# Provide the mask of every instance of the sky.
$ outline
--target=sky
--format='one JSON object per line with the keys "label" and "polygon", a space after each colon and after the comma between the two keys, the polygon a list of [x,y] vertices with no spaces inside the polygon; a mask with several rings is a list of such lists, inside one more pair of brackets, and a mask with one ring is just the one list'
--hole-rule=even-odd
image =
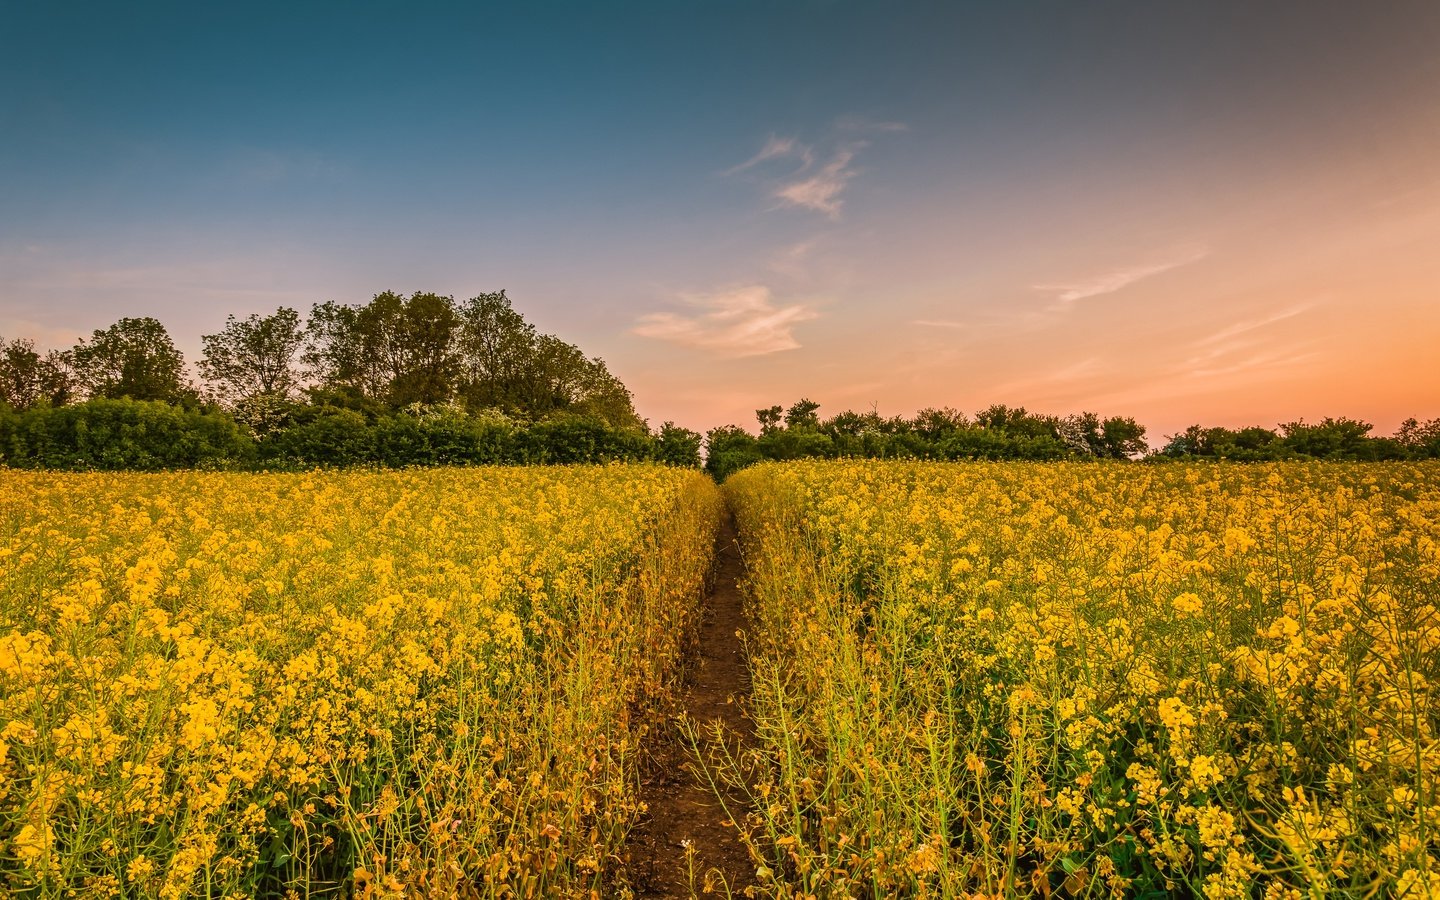
{"label": "sky", "polygon": [[364,301],[384,289],[468,297],[502,288],[531,322],[605,359],[652,424],[754,424],[754,409],[809,397],[826,413],[875,409],[885,416],[945,405],[968,412],[999,402],[1045,412],[1135,416],[1155,439],[1195,423],[1237,426],[1354,415],[1389,433],[1406,417],[1440,418],[1440,3],[1429,2],[943,3],[752,2],[460,3],[130,3],[0,0],[0,334],[61,348],[125,315],[158,317],[191,359],[228,315]]}

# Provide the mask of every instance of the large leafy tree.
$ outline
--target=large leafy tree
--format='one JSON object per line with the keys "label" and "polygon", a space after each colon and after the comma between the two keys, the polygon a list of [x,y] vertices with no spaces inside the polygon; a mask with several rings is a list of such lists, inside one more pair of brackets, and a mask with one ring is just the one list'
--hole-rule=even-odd
{"label": "large leafy tree", "polygon": [[295,362],[305,336],[299,314],[293,309],[282,307],[267,317],[253,314],[242,320],[228,315],[224,329],[217,334],[202,336],[203,356],[199,363],[201,374],[215,393],[230,404],[240,404],[260,398],[289,399],[301,385]]}
{"label": "large leafy tree", "polygon": [[1150,449],[1145,437],[1146,429],[1132,418],[1115,416],[1102,420],[1100,429],[1101,445],[1100,456],[1116,459],[1128,459],[1148,453]]}
{"label": "large leafy tree", "polygon": [[112,399],[125,398],[176,403],[193,396],[193,391],[184,379],[184,359],[162,324],[153,317],[123,318],[107,329],[94,331],[90,340],[81,340],[69,354],[77,380],[91,397]]}
{"label": "large leafy tree", "polygon": [[392,294],[380,295],[386,299],[382,314],[387,317],[380,323],[382,332],[392,336],[394,354],[389,389],[389,400],[397,406],[442,403],[452,399],[459,368],[456,340],[460,325],[453,298],[418,292],[406,300]]}
{"label": "large leafy tree", "polygon": [[306,328],[304,349],[301,357],[310,378],[324,388],[348,392],[367,397],[372,395],[375,379],[375,363],[367,354],[366,342],[361,332],[360,307],[327,301],[312,308]]}
{"label": "large leafy tree", "polygon": [[539,334],[512,306],[504,290],[478,295],[459,305],[458,312],[462,323],[458,341],[460,360],[460,395],[471,408],[490,407],[516,413],[528,405],[534,357]]}
{"label": "large leafy tree", "polygon": [[306,331],[306,347],[303,358],[314,378],[323,386],[348,391],[398,407],[414,403],[433,404],[452,400],[459,367],[456,338],[462,324],[451,298],[419,291],[408,298],[389,291],[376,295],[367,305],[351,306],[328,302],[314,307]]}
{"label": "large leafy tree", "polygon": [[642,427],[629,392],[599,358],[587,358],[578,347],[536,330],[512,306],[504,291],[479,295],[459,304],[451,298],[423,292],[406,297],[389,291],[375,296],[367,305],[355,306],[327,303],[315,306],[306,331],[305,362],[319,386],[395,407],[461,400],[470,410],[495,409],[521,418],[540,419],[564,412],[590,416],[616,427]]}
{"label": "large leafy tree", "polygon": [[637,427],[643,424],[634,410],[632,394],[599,357],[586,357],[579,348],[552,335],[540,333],[515,310],[503,290],[474,297],[456,308],[462,324],[458,338],[459,394],[470,408],[493,407],[514,415],[538,419],[559,412],[570,412],[595,417],[615,427]]}
{"label": "large leafy tree", "polygon": [[18,410],[23,410],[42,403],[60,407],[70,400],[74,388],[69,357],[63,352],[53,350],[44,355],[39,354],[32,340],[18,338],[7,342],[0,340],[0,402]]}

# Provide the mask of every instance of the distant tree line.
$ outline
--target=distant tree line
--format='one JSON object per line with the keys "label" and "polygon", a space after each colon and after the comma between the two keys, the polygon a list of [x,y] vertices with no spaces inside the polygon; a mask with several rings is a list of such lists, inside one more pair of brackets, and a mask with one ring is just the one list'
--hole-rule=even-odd
{"label": "distant tree line", "polygon": [[1197,458],[1244,460],[1314,459],[1385,460],[1440,458],[1440,418],[1422,424],[1410,418],[1393,438],[1369,437],[1372,425],[1357,420],[1328,418],[1317,424],[1287,423],[1277,431],[1251,427],[1240,431],[1194,426],[1179,435],[1169,436],[1163,449],[1152,454],[1145,438],[1145,428],[1129,417],[1106,417],[1087,412],[1062,417],[1032,413],[1021,407],[993,405],[970,416],[949,408],[923,410],[911,417],[845,411],[827,419],[819,418],[819,403],[803,399],[788,407],[774,406],[756,411],[759,435],[733,425],[711,429],[706,436],[706,469],[718,479],[763,460],[847,457],[952,460],[1172,459]]}
{"label": "distant tree line", "polygon": [[1291,459],[1319,459],[1365,461],[1440,459],[1440,418],[1422,422],[1414,418],[1404,421],[1394,436],[1385,437],[1371,436],[1372,424],[1357,419],[1328,417],[1317,423],[1298,421],[1282,424],[1275,430],[1259,427],[1249,427],[1236,430],[1195,425],[1176,435],[1170,436],[1158,455],[1169,458],[1200,458],[1257,461]]}
{"label": "distant tree line", "polygon": [[[407,297],[387,290],[362,304],[317,303],[306,317],[285,306],[268,315],[230,316],[218,333],[203,335],[198,385],[187,378],[184,358],[161,323],[152,318],[124,318],[64,351],[39,352],[29,339],[0,340],[0,464],[16,467],[84,469],[157,469],[195,466],[293,468],[328,465],[516,464],[648,460],[691,466],[700,465],[701,435],[669,423],[653,433],[635,411],[630,392],[599,359],[528,324],[502,291],[463,300],[420,291]],[[1373,437],[1371,424],[1345,417],[1237,430],[1191,426],[1151,454],[1142,427],[1129,417],[1083,413],[1060,417],[997,404],[968,416],[950,408],[926,409],[910,417],[846,411],[822,420],[817,403],[804,398],[792,405],[757,409],[758,435],[734,425],[711,429],[706,436],[706,469],[718,479],[755,462],[813,457],[1058,460],[1067,459],[1390,460],[1440,458],[1440,420],[1408,420],[1392,437]]]}
{"label": "distant tree line", "polygon": [[40,353],[29,339],[0,340],[0,463],[16,467],[130,469],[217,466],[405,465],[576,462],[652,459],[678,465],[700,465],[700,434],[667,423],[655,434],[635,412],[630,392],[599,358],[586,357],[578,347],[533,328],[500,290],[463,301],[427,292],[404,296],[387,290],[363,304],[317,303],[306,318],[285,306],[268,315],[230,316],[218,333],[203,335],[199,385],[187,379],[185,361],[162,324],[153,318],[124,318],[64,351]]}
{"label": "distant tree line", "polygon": [[707,470],[720,480],[741,468],[765,460],[784,460],[811,457],[909,458],[942,460],[985,459],[1057,460],[1077,457],[1127,459],[1146,453],[1145,428],[1126,416],[1105,418],[1089,412],[1063,417],[1031,413],[1023,407],[991,406],[970,417],[951,408],[925,409],[911,417],[845,411],[827,419],[819,418],[819,404],[804,398],[789,407],[774,406],[756,411],[759,435],[734,425],[711,429],[707,434]]}

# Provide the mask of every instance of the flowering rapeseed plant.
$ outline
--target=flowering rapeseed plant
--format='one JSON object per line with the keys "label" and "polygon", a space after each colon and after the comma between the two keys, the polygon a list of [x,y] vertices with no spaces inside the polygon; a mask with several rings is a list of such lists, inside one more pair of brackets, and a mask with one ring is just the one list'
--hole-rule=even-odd
{"label": "flowering rapeseed plant", "polygon": [[586,894],[615,888],[616,854],[639,811],[634,751],[646,732],[643,710],[666,692],[710,564],[721,501],[712,483],[696,473],[648,466],[578,468],[433,470],[388,473],[91,475],[0,472],[0,894],[26,897],[459,896]]}
{"label": "flowering rapeseed plant", "polygon": [[1437,794],[1440,646],[1440,464],[1165,465],[806,462],[755,467],[728,481],[750,570],[755,715],[760,742],[753,852],[771,890],[782,896],[1010,896],[1274,898],[1381,895],[1419,897],[1440,893],[1440,798]]}

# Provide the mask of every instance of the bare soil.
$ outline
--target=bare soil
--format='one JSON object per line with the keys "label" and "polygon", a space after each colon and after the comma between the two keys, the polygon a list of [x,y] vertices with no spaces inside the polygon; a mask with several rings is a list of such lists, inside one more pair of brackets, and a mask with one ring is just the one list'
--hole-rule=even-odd
{"label": "bare soil", "polygon": [[[628,877],[640,898],[688,898],[705,893],[708,884],[712,896],[745,896],[745,889],[754,884],[754,866],[725,810],[743,818],[748,806],[742,793],[727,790],[723,806],[697,767],[695,753],[677,722],[681,713],[698,727],[701,754],[713,755],[722,749],[715,741],[714,722],[722,723],[726,748],[735,755],[753,738],[753,729],[744,709],[750,690],[748,671],[738,633],[746,627],[737,580],[744,571],[733,521],[727,516],[717,539],[715,574],[676,715],[655,730],[642,778],[641,794],[649,813],[628,838]],[[693,858],[687,859],[686,841],[693,849]]]}

